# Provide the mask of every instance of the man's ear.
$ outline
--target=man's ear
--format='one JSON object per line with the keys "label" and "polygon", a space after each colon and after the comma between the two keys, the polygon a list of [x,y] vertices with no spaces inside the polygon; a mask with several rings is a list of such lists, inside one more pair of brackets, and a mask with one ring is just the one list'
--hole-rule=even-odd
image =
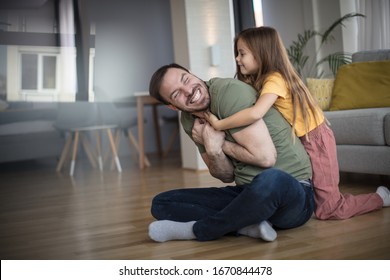
{"label": "man's ear", "polygon": [[168,106],[167,104],[168,108],[169,108],[173,110],[178,111],[178,108],[171,104],[169,104]]}

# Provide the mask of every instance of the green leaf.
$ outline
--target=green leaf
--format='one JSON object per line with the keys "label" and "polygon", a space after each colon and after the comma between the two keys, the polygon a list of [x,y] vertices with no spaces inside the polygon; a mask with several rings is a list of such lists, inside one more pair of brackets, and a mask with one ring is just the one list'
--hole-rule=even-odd
{"label": "green leaf", "polygon": [[339,67],[343,65],[348,64],[352,62],[352,55],[349,53],[339,52],[328,55],[317,63],[317,66],[325,62],[327,62],[329,67],[333,74],[335,76]]}
{"label": "green leaf", "polygon": [[321,44],[333,39],[335,38],[331,35],[335,28],[339,26],[344,26],[344,21],[345,21],[354,17],[365,17],[365,15],[358,13],[349,13],[338,19],[329,26],[321,36],[322,37]]}
{"label": "green leaf", "polygon": [[[292,64],[301,77],[305,80],[304,73],[308,75],[315,72],[314,76],[318,77],[322,75],[323,71],[319,74],[320,64],[326,62],[334,76],[336,73],[338,68],[342,65],[351,63],[351,55],[343,52],[339,52],[328,55],[320,60],[316,63],[321,48],[324,44],[334,40],[333,31],[339,26],[344,26],[345,21],[355,17],[365,17],[365,15],[358,13],[348,13],[335,21],[322,33],[315,30],[306,30],[302,33],[297,35],[297,39],[292,42],[290,46],[286,48],[288,56]],[[320,44],[315,54],[311,57],[307,54],[306,47],[311,40],[316,36],[320,36]]]}

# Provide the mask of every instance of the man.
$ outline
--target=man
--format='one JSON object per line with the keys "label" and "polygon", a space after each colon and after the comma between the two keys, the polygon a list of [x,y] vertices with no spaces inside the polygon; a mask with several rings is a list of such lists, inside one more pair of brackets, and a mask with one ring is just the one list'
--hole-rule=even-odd
{"label": "man", "polygon": [[203,241],[216,239],[230,233],[237,233],[272,241],[277,237],[271,225],[280,229],[297,227],[308,221],[312,214],[314,206],[313,191],[310,181],[311,175],[310,161],[300,141],[292,136],[291,127],[273,107],[262,119],[251,125],[222,132],[215,130],[201,117],[209,110],[220,118],[225,118],[256,103],[257,92],[250,86],[237,80],[216,78],[205,83],[180,65],[172,64],[159,68],[151,78],[149,91],[152,96],[174,109],[182,111],[181,122],[184,129],[197,145],[201,155],[209,169],[211,175],[226,183],[235,181],[236,185],[217,188],[204,188],[172,190],[158,195],[152,201],[152,215],[158,220],[149,226],[149,235],[153,240],[161,242],[170,240],[193,239]]}

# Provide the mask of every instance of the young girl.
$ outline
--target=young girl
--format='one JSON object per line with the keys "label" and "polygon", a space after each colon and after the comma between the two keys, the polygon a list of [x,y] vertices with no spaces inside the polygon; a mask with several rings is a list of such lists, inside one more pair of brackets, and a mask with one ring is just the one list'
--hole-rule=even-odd
{"label": "young girl", "polygon": [[310,93],[294,69],[288,58],[284,45],[277,31],[270,27],[258,27],[242,31],[235,39],[234,48],[237,65],[237,78],[251,85],[259,92],[259,98],[253,107],[245,109],[227,118],[220,120],[210,113],[205,117],[216,130],[224,130],[250,124],[262,118],[271,106],[275,106],[279,111],[292,126],[295,133],[300,139],[311,159],[313,174],[313,183],[315,190],[315,199],[317,207],[315,213],[318,219],[345,219],[385,207],[390,206],[390,192],[388,188],[382,186],[378,187],[376,193],[357,195],[341,194],[339,190],[339,172],[335,139],[332,131],[329,127],[322,111],[316,104]]}

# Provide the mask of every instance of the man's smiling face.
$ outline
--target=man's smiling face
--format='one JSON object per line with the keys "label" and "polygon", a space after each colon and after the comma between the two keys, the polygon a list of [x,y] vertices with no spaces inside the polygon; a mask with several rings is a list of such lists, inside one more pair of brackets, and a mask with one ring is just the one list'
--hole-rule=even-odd
{"label": "man's smiling face", "polygon": [[182,111],[191,113],[204,111],[209,108],[210,98],[207,86],[202,80],[182,69],[176,68],[171,68],[167,70],[161,83],[160,89],[160,93],[164,100],[165,100],[178,109]]}

